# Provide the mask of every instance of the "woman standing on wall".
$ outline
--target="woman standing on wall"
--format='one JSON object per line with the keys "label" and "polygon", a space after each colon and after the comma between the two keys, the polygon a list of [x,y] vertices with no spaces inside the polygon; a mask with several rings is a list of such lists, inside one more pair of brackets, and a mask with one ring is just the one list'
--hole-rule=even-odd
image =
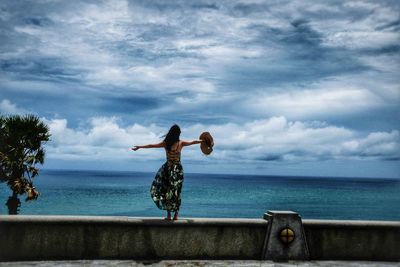
{"label": "woman standing on wall", "polygon": [[131,149],[135,151],[141,148],[164,148],[166,152],[166,161],[158,171],[152,184],[150,192],[153,200],[159,209],[167,210],[167,220],[171,220],[171,212],[175,212],[173,220],[178,220],[178,214],[181,203],[181,197],[180,197],[184,176],[183,169],[180,160],[183,147],[201,143],[201,150],[207,155],[212,152],[213,142],[211,135],[207,132],[202,133],[200,136],[200,140],[184,141],[179,139],[181,131],[178,125],[174,124],[170,129],[165,138],[161,143],[144,145],[142,146],[135,146]]}

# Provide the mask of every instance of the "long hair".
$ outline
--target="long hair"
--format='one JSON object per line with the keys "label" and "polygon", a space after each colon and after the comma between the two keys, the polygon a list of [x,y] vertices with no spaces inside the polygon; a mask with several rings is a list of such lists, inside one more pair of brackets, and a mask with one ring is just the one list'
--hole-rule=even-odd
{"label": "long hair", "polygon": [[167,151],[170,151],[172,146],[175,142],[179,141],[181,139],[179,139],[181,131],[179,126],[176,124],[172,126],[169,131],[166,135],[164,141],[165,142]]}

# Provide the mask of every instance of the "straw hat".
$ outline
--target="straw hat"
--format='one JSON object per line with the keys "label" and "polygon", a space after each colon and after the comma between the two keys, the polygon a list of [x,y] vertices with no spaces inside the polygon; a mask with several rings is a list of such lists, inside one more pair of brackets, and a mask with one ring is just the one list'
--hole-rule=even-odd
{"label": "straw hat", "polygon": [[202,132],[199,138],[200,140],[204,140],[205,141],[200,144],[201,151],[206,155],[210,155],[213,150],[214,142],[213,143],[213,138],[209,132]]}

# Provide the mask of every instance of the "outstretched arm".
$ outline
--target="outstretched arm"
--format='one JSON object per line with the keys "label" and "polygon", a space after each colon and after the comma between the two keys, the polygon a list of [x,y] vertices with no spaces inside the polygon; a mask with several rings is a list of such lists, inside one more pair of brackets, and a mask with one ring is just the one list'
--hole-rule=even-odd
{"label": "outstretched arm", "polygon": [[196,144],[199,144],[203,142],[202,140],[194,140],[190,141],[182,141],[182,146],[188,146]]}
{"label": "outstretched arm", "polygon": [[135,146],[131,148],[134,152],[135,151],[141,148],[158,148],[165,147],[165,143],[163,142],[156,144],[151,144],[140,146]]}

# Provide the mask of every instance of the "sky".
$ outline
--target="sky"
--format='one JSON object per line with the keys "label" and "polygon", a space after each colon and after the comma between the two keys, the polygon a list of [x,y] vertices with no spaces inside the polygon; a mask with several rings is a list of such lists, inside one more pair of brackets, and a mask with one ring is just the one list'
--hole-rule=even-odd
{"label": "sky", "polygon": [[158,142],[175,122],[182,128],[181,138],[187,140],[197,139],[202,131],[209,131],[215,139],[214,152],[209,156],[202,155],[198,146],[186,147],[182,153],[182,162],[186,172],[275,175],[362,177],[400,177],[400,0],[363,1],[263,1],[259,0],[133,1],[69,1],[47,0],[24,1],[2,0],[0,6],[0,114],[36,114],[49,125],[52,136],[46,147],[45,169],[77,169],[139,171],[155,172],[165,160],[165,152],[161,149],[130,150],[131,146]]}

